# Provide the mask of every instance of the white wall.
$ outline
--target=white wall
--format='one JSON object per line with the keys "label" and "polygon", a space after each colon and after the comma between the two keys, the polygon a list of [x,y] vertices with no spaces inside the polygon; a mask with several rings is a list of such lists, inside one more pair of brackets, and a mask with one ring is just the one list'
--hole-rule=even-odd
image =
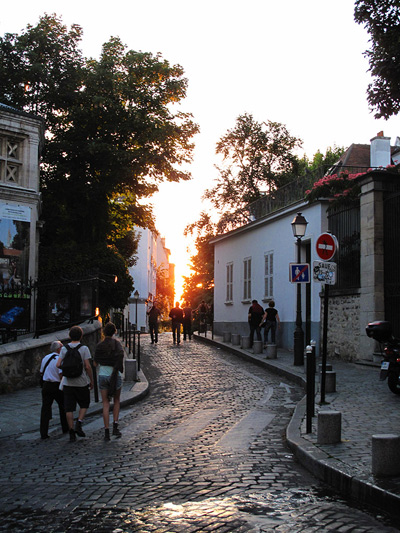
{"label": "white wall", "polygon": [[[297,261],[297,249],[291,226],[291,222],[298,211],[302,212],[308,222],[306,234],[301,242],[311,244],[311,270],[313,260],[317,259],[315,251],[315,240],[327,227],[325,208],[322,204],[316,203],[310,206],[304,205],[271,215],[228,234],[215,242],[215,277],[214,300],[214,323],[230,323],[244,326],[247,334],[247,311],[252,302],[243,300],[243,259],[251,257],[252,262],[251,289],[251,299],[257,299],[265,309],[268,300],[264,300],[264,256],[266,252],[273,252],[274,268],[273,279],[274,285],[273,298],[289,339],[296,317],[296,284],[289,282],[289,263]],[[320,322],[320,283],[311,282],[311,322]],[[233,262],[233,303],[226,303],[226,264]],[[303,324],[305,319],[305,288],[303,287],[302,297],[303,311]],[[304,256],[301,262],[305,262]]]}

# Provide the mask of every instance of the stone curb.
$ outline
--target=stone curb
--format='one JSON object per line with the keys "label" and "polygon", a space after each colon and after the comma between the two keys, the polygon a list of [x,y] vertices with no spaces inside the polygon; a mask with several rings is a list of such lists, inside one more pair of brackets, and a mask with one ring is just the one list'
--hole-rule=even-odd
{"label": "stone curb", "polygon": [[[286,431],[286,440],[297,461],[317,478],[329,485],[343,495],[360,503],[369,505],[375,508],[386,512],[391,515],[400,516],[400,496],[387,491],[373,484],[370,480],[358,478],[352,474],[349,467],[339,460],[330,456],[301,436],[301,426],[306,414],[306,396],[304,396],[295,409]],[[306,379],[287,368],[280,367],[277,361],[273,364],[260,355],[251,353],[242,349],[199,335],[193,335],[198,340],[212,345],[264,367],[279,375],[287,378],[306,389]]]}

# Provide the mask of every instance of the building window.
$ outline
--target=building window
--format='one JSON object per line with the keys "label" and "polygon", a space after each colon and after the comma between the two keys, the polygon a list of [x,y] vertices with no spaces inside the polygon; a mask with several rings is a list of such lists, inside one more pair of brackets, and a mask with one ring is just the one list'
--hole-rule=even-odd
{"label": "building window", "polygon": [[226,302],[229,303],[233,301],[233,263],[228,263],[226,266]]}
{"label": "building window", "polygon": [[11,184],[18,184],[21,165],[20,155],[21,147],[21,142],[18,141],[11,138],[3,137],[0,140],[0,181]]}
{"label": "building window", "polygon": [[268,300],[273,298],[273,251],[269,252],[266,252],[264,256],[264,300]]}
{"label": "building window", "polygon": [[243,289],[243,300],[247,301],[251,299],[251,258],[246,258],[243,263],[244,267],[244,274],[243,278],[244,282]]}

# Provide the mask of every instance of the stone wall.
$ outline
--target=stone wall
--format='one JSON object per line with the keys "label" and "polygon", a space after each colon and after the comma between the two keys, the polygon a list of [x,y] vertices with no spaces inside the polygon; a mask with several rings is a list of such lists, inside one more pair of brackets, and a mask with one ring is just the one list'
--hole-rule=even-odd
{"label": "stone wall", "polygon": [[[328,314],[327,354],[329,358],[339,358],[346,361],[358,360],[362,358],[359,353],[360,333],[360,298],[359,294],[353,294],[349,295],[338,295],[329,297]],[[323,303],[322,301],[321,324],[321,330],[323,325]],[[322,338],[322,330],[321,332],[321,340]]]}
{"label": "stone wall", "polygon": [[[38,385],[40,376],[39,372],[41,362],[44,356],[49,353],[51,343],[55,340],[59,340],[64,343],[68,341],[68,330],[65,330],[42,336],[38,339],[29,338],[6,344],[0,346],[0,394],[33,386]],[[101,323],[95,321],[94,323],[81,325],[84,332],[83,343],[87,345],[93,355],[96,344],[100,341]]]}

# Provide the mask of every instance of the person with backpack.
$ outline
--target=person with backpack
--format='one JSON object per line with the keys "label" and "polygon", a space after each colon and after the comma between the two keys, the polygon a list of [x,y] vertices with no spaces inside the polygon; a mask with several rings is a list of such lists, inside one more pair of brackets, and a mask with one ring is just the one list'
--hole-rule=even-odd
{"label": "person with backpack", "polygon": [[42,402],[40,422],[40,433],[43,440],[49,438],[48,432],[49,422],[52,417],[52,407],[54,400],[58,405],[60,420],[63,433],[68,433],[68,425],[64,408],[64,402],[63,393],[60,389],[61,373],[60,369],[56,366],[63,344],[59,341],[53,341],[50,347],[50,353],[43,357],[40,368],[42,393]]}
{"label": "person with backpack", "polygon": [[116,331],[116,327],[112,322],[108,322],[103,328],[104,338],[96,347],[94,357],[94,365],[99,367],[98,380],[103,405],[104,437],[104,441],[110,441],[109,419],[110,403],[111,398],[114,397],[113,414],[113,426],[112,435],[118,438],[122,436],[118,426],[120,407],[120,397],[122,385],[122,380],[124,349],[120,342],[116,339],[112,338]]}
{"label": "person with backpack", "polygon": [[[90,403],[90,390],[92,390],[94,385],[92,369],[90,363],[91,355],[88,347],[80,343],[83,336],[83,330],[78,326],[73,326],[69,332],[70,342],[62,348],[57,365],[62,371],[63,378],[62,383],[64,395],[64,404],[69,430],[70,442],[76,441],[76,435],[82,437],[86,436],[82,428],[82,423]],[[77,403],[79,406],[79,413],[74,428],[74,413]]]}

